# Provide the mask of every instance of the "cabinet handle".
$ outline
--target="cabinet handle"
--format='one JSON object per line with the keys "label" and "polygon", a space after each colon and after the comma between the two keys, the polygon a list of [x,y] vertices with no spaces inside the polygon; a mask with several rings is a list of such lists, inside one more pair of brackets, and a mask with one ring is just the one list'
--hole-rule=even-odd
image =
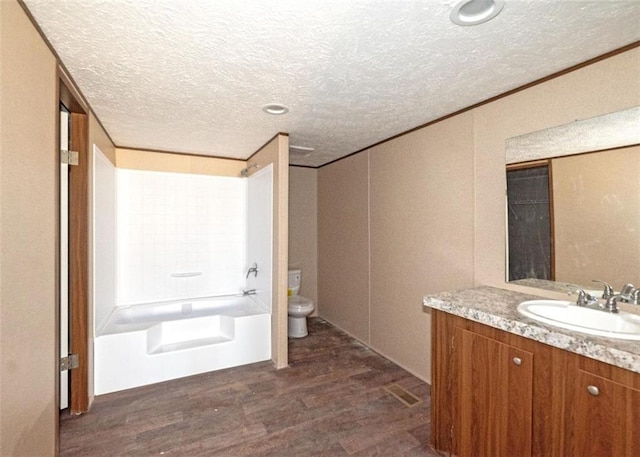
{"label": "cabinet handle", "polygon": [[594,396],[598,396],[599,394],[599,388],[593,385],[589,385],[587,388],[587,390],[590,394]]}
{"label": "cabinet handle", "polygon": [[513,359],[513,363],[518,366],[520,366],[522,364],[522,360],[518,357],[514,357]]}

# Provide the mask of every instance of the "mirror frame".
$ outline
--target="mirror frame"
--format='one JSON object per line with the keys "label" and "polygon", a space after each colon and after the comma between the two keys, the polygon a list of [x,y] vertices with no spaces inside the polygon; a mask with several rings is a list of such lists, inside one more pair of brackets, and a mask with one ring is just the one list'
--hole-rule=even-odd
{"label": "mirror frame", "polygon": [[510,138],[506,140],[506,165],[510,164],[603,150],[618,148],[640,144],[640,105],[628,109],[583,120],[579,120],[572,123]]}

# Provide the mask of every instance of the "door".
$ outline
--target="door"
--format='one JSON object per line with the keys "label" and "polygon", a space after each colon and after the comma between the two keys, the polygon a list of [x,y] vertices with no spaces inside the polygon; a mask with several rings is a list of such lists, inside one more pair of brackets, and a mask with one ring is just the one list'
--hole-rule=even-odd
{"label": "door", "polygon": [[455,413],[453,453],[462,457],[475,456],[510,457],[514,456],[525,457],[531,455],[533,374],[533,354],[461,328],[456,328],[456,357],[459,380],[457,387],[457,404]]}
{"label": "door", "polygon": [[[60,253],[59,260],[60,281],[59,312],[59,332],[60,336],[59,343],[60,357],[66,357],[69,353],[69,169],[68,160],[63,160],[64,152],[69,150],[69,111],[61,104],[59,116],[60,126],[60,177],[59,202],[60,212],[59,216],[60,224],[59,231],[60,235],[59,246]],[[60,370],[59,401],[60,409],[66,409],[69,405],[69,370]]]}
{"label": "door", "polygon": [[533,278],[555,280],[553,241],[553,225],[551,179],[551,172],[548,164],[534,166],[507,167],[508,242],[508,281],[529,278]]}
{"label": "door", "polygon": [[640,422],[640,390],[606,379],[583,370],[577,369],[574,376],[568,376],[566,399],[567,397],[565,440],[565,456],[586,457],[612,456],[629,457],[640,455],[640,434],[637,427]]}
{"label": "door", "polygon": [[[68,157],[69,165],[61,162],[60,173],[60,295],[59,326],[60,338],[59,345],[61,358],[74,353],[72,370],[60,372],[60,408],[67,406],[72,414],[80,414],[87,411],[89,406],[88,383],[88,346],[89,342],[88,333],[89,298],[88,293],[88,154],[88,119],[87,110],[82,108],[67,88],[64,78],[60,78],[60,149],[70,151]],[[60,364],[61,368],[63,364],[62,358]]]}

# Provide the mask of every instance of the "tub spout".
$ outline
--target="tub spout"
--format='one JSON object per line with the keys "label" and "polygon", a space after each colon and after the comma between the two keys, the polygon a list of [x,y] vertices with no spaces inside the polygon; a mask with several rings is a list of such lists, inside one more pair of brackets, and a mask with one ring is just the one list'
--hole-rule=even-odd
{"label": "tub spout", "polygon": [[257,292],[256,289],[250,289],[248,290],[243,290],[243,296],[254,295],[256,295]]}

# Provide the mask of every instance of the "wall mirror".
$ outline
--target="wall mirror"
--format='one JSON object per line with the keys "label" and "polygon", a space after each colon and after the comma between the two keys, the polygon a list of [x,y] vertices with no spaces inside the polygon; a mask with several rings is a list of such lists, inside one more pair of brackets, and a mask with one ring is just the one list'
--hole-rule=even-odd
{"label": "wall mirror", "polygon": [[576,284],[587,289],[599,289],[592,279],[607,281],[618,288],[627,283],[640,284],[640,106],[512,138],[506,141],[507,201],[506,206],[508,234],[507,239],[506,280],[518,284],[549,289],[566,290],[565,284]]}

